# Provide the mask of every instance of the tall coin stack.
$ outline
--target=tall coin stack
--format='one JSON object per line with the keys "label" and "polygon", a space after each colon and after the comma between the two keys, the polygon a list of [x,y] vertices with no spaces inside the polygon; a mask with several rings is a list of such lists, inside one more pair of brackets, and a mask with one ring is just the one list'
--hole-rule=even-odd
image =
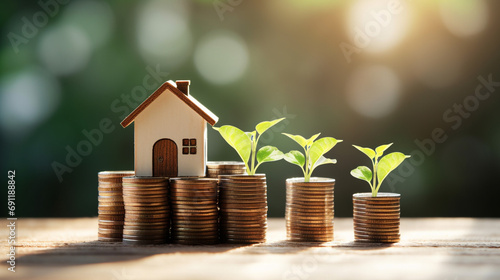
{"label": "tall coin stack", "polygon": [[132,177],[123,177],[123,194],[125,209],[125,220],[123,230],[123,242],[133,244],[158,244],[165,243],[169,236],[169,228],[170,210],[168,202],[168,178],[162,177]]}
{"label": "tall coin stack", "polygon": [[266,241],[267,223],[267,187],[265,174],[258,174],[254,175],[221,175],[219,183],[220,230],[221,238],[222,242],[235,243],[261,243]]}
{"label": "tall coin stack", "polygon": [[354,207],[353,216],[355,236],[355,241],[377,242],[392,243],[399,242],[400,238],[399,225],[400,227],[400,194],[392,193],[378,193],[377,197],[372,197],[372,193],[359,193],[353,195],[353,203]]}
{"label": "tall coin stack", "polygon": [[218,178],[219,175],[230,175],[245,174],[246,170],[245,165],[243,162],[231,161],[210,161],[208,162],[207,163],[207,171],[206,176],[210,178]]}
{"label": "tall coin stack", "polygon": [[217,190],[217,179],[209,178],[174,178],[170,180],[170,200],[172,211],[172,224],[171,235],[173,243],[186,244],[197,244],[201,245],[214,244],[218,243],[219,238],[218,223]]}
{"label": "tall coin stack", "polygon": [[122,242],[123,227],[125,212],[122,193],[122,178],[125,176],[133,176],[135,171],[103,171],[98,173],[98,241],[117,242]]}
{"label": "tall coin stack", "polygon": [[286,208],[285,217],[286,223],[287,239],[291,241],[308,242],[326,242],[333,241],[334,223],[334,188],[335,180],[327,178],[311,178],[309,182],[304,182],[304,178],[291,178],[286,180]]}

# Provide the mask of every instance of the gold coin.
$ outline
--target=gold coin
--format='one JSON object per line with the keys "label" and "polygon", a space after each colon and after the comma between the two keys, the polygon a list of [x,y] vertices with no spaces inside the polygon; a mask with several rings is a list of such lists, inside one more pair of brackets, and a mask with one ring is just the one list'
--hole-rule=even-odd
{"label": "gold coin", "polygon": [[168,207],[168,203],[166,202],[150,202],[146,203],[138,202],[127,202],[124,207],[125,207],[126,210],[129,207]]}
{"label": "gold coin", "polygon": [[143,240],[129,239],[123,238],[123,242],[124,244],[135,245],[147,245],[162,244],[166,243],[166,238],[157,239],[151,240]]}
{"label": "gold coin", "polygon": [[123,229],[123,225],[121,224],[104,224],[99,222],[98,224],[98,228],[106,229],[110,229],[121,230]]}
{"label": "gold coin", "polygon": [[253,222],[258,221],[265,220],[268,218],[267,217],[266,213],[257,214],[251,213],[244,215],[240,213],[227,213],[221,212],[220,215],[221,221],[246,221]]}
{"label": "gold coin", "polygon": [[125,209],[123,205],[121,206],[116,206],[112,207],[104,206],[98,206],[98,210],[109,211],[124,211]]}
{"label": "gold coin", "polygon": [[373,229],[368,230],[360,228],[354,228],[355,234],[367,235],[374,236],[390,236],[399,235],[399,229],[395,230],[379,231],[371,230]]}
{"label": "gold coin", "polygon": [[191,210],[198,211],[196,210],[205,211],[217,211],[217,206],[215,205],[206,206],[202,205],[200,206],[188,205],[184,205],[178,204],[180,205],[173,205],[171,206],[172,212],[176,212],[178,210]]}
{"label": "gold coin", "polygon": [[388,229],[389,228],[399,228],[400,225],[399,222],[389,223],[364,223],[354,222],[354,227],[360,227],[370,229],[384,228]]}
{"label": "gold coin", "polygon": [[98,210],[98,214],[101,215],[122,215],[122,217],[125,213],[125,211],[124,210],[118,211],[114,210],[112,211],[102,210]]}
{"label": "gold coin", "polygon": [[98,232],[98,238],[114,238],[119,239],[117,238],[122,238],[122,233],[102,233]]}
{"label": "gold coin", "polygon": [[111,225],[123,225],[123,219],[121,220],[110,220],[102,219],[102,217],[98,217],[98,221],[99,225],[103,224],[104,226],[104,224]]}
{"label": "gold coin", "polygon": [[245,164],[244,162],[236,161],[207,161],[206,165],[208,169],[209,168],[217,169],[222,168],[245,168]]}
{"label": "gold coin", "polygon": [[130,198],[124,197],[124,201],[125,205],[130,204],[144,204],[149,203],[163,203],[163,205],[166,205],[167,203],[167,199],[166,197],[148,198],[136,198],[138,197]]}
{"label": "gold coin", "polygon": [[381,216],[373,215],[362,215],[355,213],[354,214],[354,218],[357,220],[394,220],[392,221],[401,219],[400,218],[400,215],[379,215]]}
{"label": "gold coin", "polygon": [[109,203],[123,202],[123,200],[122,196],[98,196],[98,201],[101,202],[111,202]]}
{"label": "gold coin", "polygon": [[198,244],[205,244],[208,242],[218,242],[220,236],[216,235],[172,235],[172,239],[173,243],[178,243],[183,241],[188,242],[194,242],[199,241],[200,243]]}
{"label": "gold coin", "polygon": [[122,194],[123,190],[121,186],[121,185],[117,186],[107,187],[99,186],[98,189],[98,193],[105,192],[120,192],[118,193]]}
{"label": "gold coin", "polygon": [[124,207],[124,203],[122,202],[115,202],[111,203],[103,202],[98,202],[98,207],[107,207],[114,208],[114,207],[118,208],[122,208]]}
{"label": "gold coin", "polygon": [[288,219],[287,221],[286,219],[286,224],[308,225],[323,224],[333,224],[333,219],[320,219],[316,220],[302,219]]}
{"label": "gold coin", "polygon": [[123,230],[132,231],[139,231],[156,230],[162,230],[166,232],[170,229],[165,226],[124,226]]}
{"label": "gold coin", "polygon": [[123,214],[117,215],[109,215],[99,214],[98,217],[99,220],[108,221],[123,221],[124,217],[124,215]]}
{"label": "gold coin", "polygon": [[98,237],[98,241],[105,242],[122,242],[122,238],[116,238],[102,237]]}
{"label": "gold coin", "polygon": [[129,235],[136,236],[142,236],[157,235],[164,236],[168,234],[168,229],[164,228],[165,229],[134,229],[124,228],[123,230],[123,234],[126,235],[131,236]]}
{"label": "gold coin", "polygon": [[389,214],[396,213],[400,213],[400,209],[399,208],[389,209],[385,208],[381,209],[375,209],[377,208],[371,209],[363,208],[359,207],[355,207],[354,206],[353,211],[363,213],[391,213]]}
{"label": "gold coin", "polygon": [[239,203],[241,204],[235,203],[223,203],[219,204],[219,207],[225,209],[267,209],[267,202],[256,202],[252,203]]}
{"label": "gold coin", "polygon": [[149,206],[145,205],[147,206],[125,206],[124,209],[128,211],[143,211],[147,212],[152,211],[169,211],[170,209],[170,207],[166,205],[160,206]]}

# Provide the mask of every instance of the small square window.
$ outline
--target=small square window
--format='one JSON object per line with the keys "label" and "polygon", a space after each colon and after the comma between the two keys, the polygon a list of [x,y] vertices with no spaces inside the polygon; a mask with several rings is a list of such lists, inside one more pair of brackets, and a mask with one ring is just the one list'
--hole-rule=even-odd
{"label": "small square window", "polygon": [[182,153],[186,155],[189,154],[193,154],[193,155],[197,154],[197,139],[195,138],[187,139],[189,138],[184,138],[182,141],[182,145],[183,145],[182,149]]}

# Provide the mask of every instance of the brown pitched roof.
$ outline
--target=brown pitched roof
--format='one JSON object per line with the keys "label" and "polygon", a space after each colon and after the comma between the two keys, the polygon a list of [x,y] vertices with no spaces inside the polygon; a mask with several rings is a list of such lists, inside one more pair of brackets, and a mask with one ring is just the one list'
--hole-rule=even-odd
{"label": "brown pitched roof", "polygon": [[177,88],[174,82],[168,81],[161,86],[152,94],[144,101],[131,113],[121,122],[122,127],[126,127],[132,123],[138,115],[154,101],[157,97],[168,89],[176,95],[180,99],[192,109],[198,113],[202,117],[212,126],[216,124],[219,118],[209,110],[193,97],[190,95],[186,95]]}

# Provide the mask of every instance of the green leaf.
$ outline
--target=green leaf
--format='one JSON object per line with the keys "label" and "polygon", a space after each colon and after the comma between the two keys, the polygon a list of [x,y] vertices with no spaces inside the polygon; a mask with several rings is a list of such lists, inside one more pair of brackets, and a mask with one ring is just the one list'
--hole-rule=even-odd
{"label": "green leaf", "polygon": [[311,172],[317,167],[321,165],[328,164],[336,164],[337,162],[337,160],[335,159],[330,159],[323,156],[321,156],[316,162],[314,166],[312,167]]}
{"label": "green leaf", "polygon": [[252,131],[254,132],[245,132],[245,133],[249,138],[252,142],[255,141],[256,141],[256,131]]}
{"label": "green leaf", "polygon": [[357,168],[352,170],[350,173],[352,176],[358,179],[366,181],[371,185],[372,176],[372,172],[368,167],[364,166],[358,166]]}
{"label": "green leaf", "polygon": [[271,121],[264,121],[258,124],[257,123],[256,130],[258,132],[260,136],[261,135],[267,130],[276,124],[285,119],[286,118],[281,118]]}
{"label": "green leaf", "polygon": [[257,162],[260,164],[265,162],[269,162],[281,160],[284,156],[282,152],[277,149],[276,147],[270,146],[263,146],[257,153]]}
{"label": "green leaf", "polygon": [[382,156],[385,151],[386,150],[394,143],[389,143],[391,144],[382,145],[376,148],[376,154],[377,158]]}
{"label": "green leaf", "polygon": [[376,154],[372,149],[368,148],[361,147],[359,146],[353,145],[353,147],[354,147],[365,154],[366,155],[371,159],[373,160]]}
{"label": "green leaf", "polygon": [[218,128],[213,128],[218,131],[227,143],[236,150],[238,154],[243,161],[247,164],[250,157],[251,151],[251,142],[250,138],[246,133],[239,129],[233,126],[227,125]]}
{"label": "green leaf", "polygon": [[287,162],[300,166],[302,169],[305,163],[305,156],[301,152],[296,150],[292,150],[284,155],[284,158]]}
{"label": "green leaf", "polygon": [[303,137],[299,135],[294,135],[286,133],[281,133],[284,135],[290,138],[296,142],[302,147],[305,148],[306,144],[307,144],[307,140]]}
{"label": "green leaf", "polygon": [[309,150],[309,165],[314,167],[315,163],[319,160],[319,158],[332,149],[337,143],[342,142],[342,140],[336,140],[335,138],[329,137],[324,137],[314,142]]}
{"label": "green leaf", "polygon": [[388,174],[395,169],[403,162],[405,158],[410,157],[398,152],[393,152],[383,157],[379,162],[377,168],[378,186],[380,186]]}
{"label": "green leaf", "polygon": [[317,138],[322,133],[317,133],[319,134],[314,135],[310,138],[306,140],[306,145],[310,146],[311,145],[312,145]]}

